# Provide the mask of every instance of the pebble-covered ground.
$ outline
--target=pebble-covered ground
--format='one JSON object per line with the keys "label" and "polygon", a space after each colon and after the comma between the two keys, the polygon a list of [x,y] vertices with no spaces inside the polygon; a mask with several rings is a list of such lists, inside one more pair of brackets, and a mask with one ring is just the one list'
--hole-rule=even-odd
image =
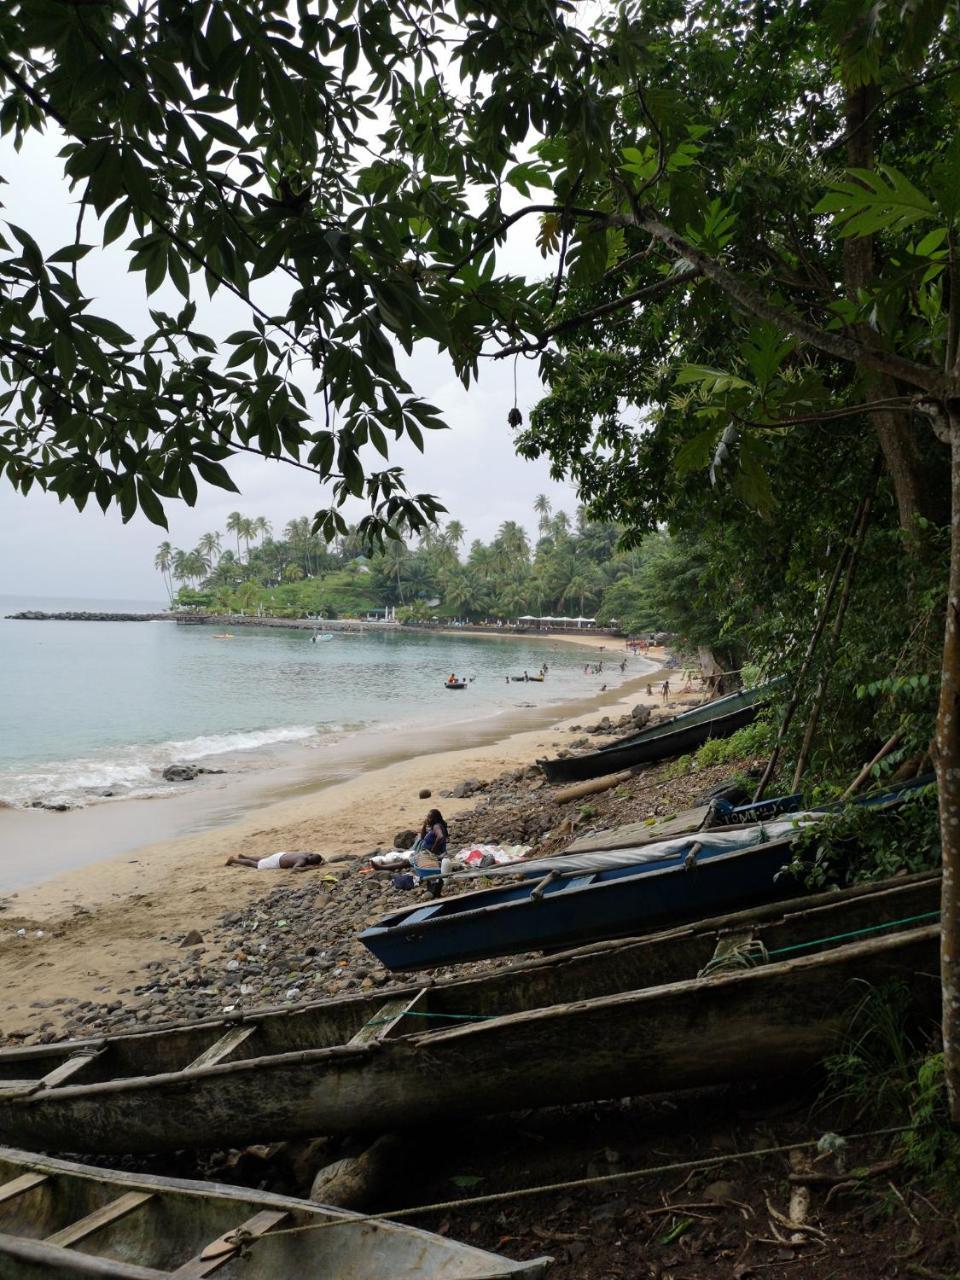
{"label": "pebble-covered ground", "polygon": [[[100,1001],[61,997],[33,1003],[48,1016],[28,1033],[13,1029],[5,1037],[7,1043],[35,1043],[205,1018],[246,1007],[309,1002],[329,996],[409,984],[409,975],[391,975],[358,940],[360,931],[386,913],[416,901],[417,892],[394,888],[390,874],[369,872],[367,860],[351,858],[329,863],[314,872],[284,876],[243,910],[227,912],[216,920],[199,920],[192,932],[159,938],[169,948],[165,959],[147,961],[127,986],[100,991]],[[561,806],[536,764],[504,774],[488,783],[465,778],[454,791],[476,797],[476,805],[450,823],[450,845],[454,850],[474,843],[534,845],[538,852],[556,852],[586,831],[673,813],[691,804],[732,775],[730,765],[676,777],[675,766],[665,765],[643,772],[612,790]],[[615,726],[606,721],[575,730],[571,743],[601,745]],[[431,971],[435,979],[501,967],[523,956]],[[447,893],[476,888],[476,882],[447,889]],[[428,804],[442,806],[444,797],[434,795]]]}

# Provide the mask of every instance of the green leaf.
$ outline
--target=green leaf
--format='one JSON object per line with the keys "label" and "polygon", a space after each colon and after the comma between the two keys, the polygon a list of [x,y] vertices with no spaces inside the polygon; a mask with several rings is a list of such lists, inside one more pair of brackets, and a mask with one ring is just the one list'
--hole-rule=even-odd
{"label": "green leaf", "polygon": [[164,528],[168,528],[167,520],[162,505],[148,484],[142,479],[137,479],[137,492],[140,508],[149,520],[154,524]]}
{"label": "green leaf", "polygon": [[675,377],[677,385],[699,384],[705,394],[716,394],[735,389],[752,389],[752,384],[733,374],[705,366],[691,364],[682,366]]}
{"label": "green leaf", "polygon": [[78,261],[91,251],[92,245],[77,244],[64,247],[51,255],[45,260],[49,263],[66,262],[73,262]]}
{"label": "green leaf", "polygon": [[232,492],[240,492],[227,471],[221,464],[196,456],[193,460],[197,471],[203,480],[210,485]]}
{"label": "green leaf", "polygon": [[684,444],[678,452],[674,460],[674,467],[678,475],[685,475],[692,471],[699,470],[707,467],[712,457],[718,434],[717,428],[711,428],[700,433]]}
{"label": "green leaf", "polygon": [[889,165],[878,165],[876,170],[850,169],[848,179],[831,184],[829,193],[814,207],[813,213],[834,213],[833,228],[841,238],[868,236],[884,230],[900,230],[918,221],[937,216],[936,207],[900,171]]}

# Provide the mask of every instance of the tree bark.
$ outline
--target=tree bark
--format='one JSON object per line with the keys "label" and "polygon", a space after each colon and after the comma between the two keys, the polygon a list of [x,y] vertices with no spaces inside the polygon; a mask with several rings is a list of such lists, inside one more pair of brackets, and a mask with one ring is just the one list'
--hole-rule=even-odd
{"label": "tree bark", "polygon": [[[941,525],[949,519],[949,488],[943,483],[944,469],[938,456],[939,449],[927,431],[918,429],[909,413],[890,410],[872,414],[870,420],[878,438],[897,504],[900,527],[907,532],[915,530],[917,516]],[[874,84],[848,90],[846,101],[847,165],[852,168],[869,169],[874,168],[874,114],[879,88]],[[847,295],[853,301],[875,282],[874,238],[849,236],[843,242],[844,282]],[[858,362],[864,385],[865,401],[881,400],[899,396],[902,390],[890,374],[871,369]],[[877,346],[876,336],[868,326],[860,325],[856,335],[869,346]]]}
{"label": "tree bark", "polygon": [[960,413],[950,413],[952,515],[951,520],[951,552],[940,694],[935,737],[935,763],[938,782],[943,871],[941,914],[942,1031],[946,1085],[951,1119],[954,1125],[960,1125]]}

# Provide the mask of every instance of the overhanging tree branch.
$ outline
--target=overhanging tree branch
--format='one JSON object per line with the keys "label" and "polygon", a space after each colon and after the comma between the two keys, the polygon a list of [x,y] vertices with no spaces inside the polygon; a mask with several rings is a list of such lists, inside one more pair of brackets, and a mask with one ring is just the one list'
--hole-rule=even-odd
{"label": "overhanging tree branch", "polygon": [[519,343],[495,353],[491,353],[490,358],[497,359],[513,355],[534,353],[542,350],[553,337],[628,307],[639,301],[657,296],[672,289],[688,284],[701,277],[702,272],[694,270],[675,274],[590,310],[568,318],[547,329],[537,340]]}
{"label": "overhanging tree branch", "polygon": [[[650,212],[644,211],[636,224],[665,245],[677,256],[695,265],[703,276],[713,281],[740,310],[770,322],[802,343],[847,362],[856,363],[899,379],[922,390],[945,399],[960,396],[960,377],[866,345],[854,339],[831,333],[766,300],[759,292],[710,255],[661,222]],[[632,226],[635,219],[621,215],[618,220]]]}

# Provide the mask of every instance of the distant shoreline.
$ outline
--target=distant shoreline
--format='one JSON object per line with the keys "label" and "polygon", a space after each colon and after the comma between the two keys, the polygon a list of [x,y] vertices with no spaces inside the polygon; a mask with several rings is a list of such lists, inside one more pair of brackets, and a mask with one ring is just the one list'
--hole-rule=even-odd
{"label": "distant shoreline", "polygon": [[514,625],[466,624],[461,626],[402,623],[381,620],[343,619],[280,618],[230,614],[179,614],[168,611],[145,613],[94,611],[45,611],[23,610],[5,616],[5,620],[28,621],[113,622],[141,622],[162,621],[191,626],[256,627],[302,630],[355,631],[376,630],[433,634],[455,637],[470,635],[495,636],[500,635],[514,638],[562,640],[592,644],[594,636],[612,640],[623,638],[624,633],[604,628],[580,629],[576,628],[556,629],[526,628]]}

